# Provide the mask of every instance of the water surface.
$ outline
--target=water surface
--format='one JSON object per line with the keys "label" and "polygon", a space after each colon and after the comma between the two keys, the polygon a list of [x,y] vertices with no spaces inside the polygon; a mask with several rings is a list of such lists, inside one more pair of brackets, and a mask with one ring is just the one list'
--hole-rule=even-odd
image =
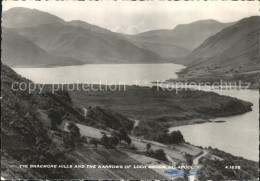
{"label": "water surface", "polygon": [[163,81],[168,79],[177,77],[176,72],[185,67],[177,64],[86,64],[88,65],[70,66],[47,68],[13,68],[17,73],[31,80],[36,83],[74,83],[78,82],[82,83],[87,82],[87,83],[116,84],[124,84],[128,85],[143,84],[146,82],[149,84],[154,81]]}
{"label": "water surface", "polygon": [[253,111],[240,115],[228,117],[224,117],[213,119],[211,121],[227,121],[220,123],[210,123],[191,125],[175,127],[170,128],[170,131],[176,130],[180,130],[184,136],[185,140],[193,144],[205,147],[210,146],[227,152],[232,154],[236,156],[241,156],[248,159],[256,161],[260,160],[259,159],[259,152],[258,148],[259,144],[259,123],[258,119],[259,101],[258,99],[259,93],[258,91],[248,90],[230,90],[226,91],[214,90],[216,93],[233,97],[243,100],[248,101],[253,103]]}

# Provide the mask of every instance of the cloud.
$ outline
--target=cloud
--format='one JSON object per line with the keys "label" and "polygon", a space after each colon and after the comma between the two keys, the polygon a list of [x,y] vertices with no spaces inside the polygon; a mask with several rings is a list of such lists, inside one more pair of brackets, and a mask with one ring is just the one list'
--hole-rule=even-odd
{"label": "cloud", "polygon": [[116,27],[111,30],[118,33],[131,34],[136,34],[140,33],[140,31],[139,27],[130,25],[131,26],[121,25],[117,25]]}

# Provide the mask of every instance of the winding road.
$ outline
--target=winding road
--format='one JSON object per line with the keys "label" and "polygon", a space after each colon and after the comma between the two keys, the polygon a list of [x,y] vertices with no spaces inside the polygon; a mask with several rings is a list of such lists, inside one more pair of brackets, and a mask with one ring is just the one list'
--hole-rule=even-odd
{"label": "winding road", "polygon": [[[207,154],[208,154],[208,152],[204,150],[202,154],[195,158],[193,161],[192,167],[198,171],[199,170],[201,166],[199,164],[199,159]],[[198,180],[197,178],[197,174],[189,176],[189,180],[191,181]]]}

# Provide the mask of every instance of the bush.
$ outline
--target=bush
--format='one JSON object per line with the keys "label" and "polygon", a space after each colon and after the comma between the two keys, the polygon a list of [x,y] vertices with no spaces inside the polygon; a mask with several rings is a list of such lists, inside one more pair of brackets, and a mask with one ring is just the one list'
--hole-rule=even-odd
{"label": "bush", "polygon": [[153,151],[155,150],[151,149],[146,152],[148,156],[153,157],[154,157],[155,152]]}
{"label": "bush", "polygon": [[154,152],[154,157],[157,159],[166,161],[167,160],[166,155],[163,149],[159,149]]}
{"label": "bush", "polygon": [[100,145],[101,143],[104,147],[105,145],[105,148],[110,148],[111,146],[109,140],[109,139],[105,133],[104,133],[100,140]]}
{"label": "bush", "polygon": [[78,144],[80,140],[80,130],[76,124],[72,122],[69,122],[69,125],[67,126],[68,130],[68,132],[63,132],[63,139],[64,147],[69,148],[74,148],[76,144]]}
{"label": "bush", "polygon": [[76,124],[72,122],[69,122],[69,123],[68,127],[67,127],[69,131],[74,137],[74,139],[79,139],[80,137],[80,130]]}
{"label": "bush", "polygon": [[185,158],[188,165],[191,166],[192,166],[193,162],[193,160],[192,155],[188,154],[185,154]]}
{"label": "bush", "polygon": [[184,142],[185,142],[184,138],[181,132],[178,130],[179,131],[174,131],[169,134],[168,133],[164,133],[160,134],[156,137],[156,141],[163,143],[174,144],[178,144]]}
{"label": "bush", "polygon": [[119,138],[116,136],[111,136],[109,139],[110,142],[112,146],[117,146],[119,143]]}
{"label": "bush", "polygon": [[112,134],[114,136],[118,137],[119,141],[119,142],[123,140],[129,145],[130,145],[132,141],[130,137],[127,135],[127,131],[125,129],[121,128],[119,131],[119,132],[114,131]]}
{"label": "bush", "polygon": [[68,132],[64,131],[66,132],[63,132],[63,143],[65,148],[74,148],[75,146],[74,139],[72,135]]}
{"label": "bush", "polygon": [[62,118],[60,114],[57,110],[53,109],[50,109],[48,113],[48,118],[50,119],[51,125],[54,130],[56,130],[58,125],[60,125],[62,122]]}
{"label": "bush", "polygon": [[147,143],[146,146],[147,151],[149,151],[151,148],[151,144],[149,143]]}

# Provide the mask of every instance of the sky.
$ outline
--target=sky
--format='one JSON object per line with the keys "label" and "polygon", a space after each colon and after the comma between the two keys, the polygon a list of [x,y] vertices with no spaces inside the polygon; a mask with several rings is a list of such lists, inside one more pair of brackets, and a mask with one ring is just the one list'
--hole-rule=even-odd
{"label": "sky", "polygon": [[46,1],[35,1],[35,0],[19,1],[7,0],[2,2],[3,7],[3,11],[7,10],[13,7],[22,7],[33,8],[47,12],[57,16],[67,21],[74,20],[80,20],[117,32],[128,34],[135,34],[156,29],[172,29],[177,25],[190,23],[198,20],[213,19],[222,22],[231,22],[239,20],[243,18],[255,15],[259,15],[259,10],[260,6],[258,1],[161,1],[157,0],[149,1],[114,1],[110,0],[90,1],[74,1],[70,0],[62,1],[56,1],[52,0]]}

